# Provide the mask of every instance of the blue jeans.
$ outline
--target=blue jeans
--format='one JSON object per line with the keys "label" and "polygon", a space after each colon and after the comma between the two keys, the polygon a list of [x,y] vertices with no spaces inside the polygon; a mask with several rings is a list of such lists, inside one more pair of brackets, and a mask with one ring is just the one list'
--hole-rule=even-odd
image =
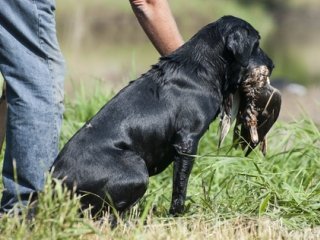
{"label": "blue jeans", "polygon": [[55,13],[55,0],[0,0],[0,70],[7,84],[7,92],[8,112],[6,136],[6,148],[2,173],[4,189],[1,201],[1,210],[6,211],[11,209],[19,202],[26,206],[30,195],[44,189],[45,175],[58,153],[58,143],[63,111],[64,60],[60,51],[56,35]]}

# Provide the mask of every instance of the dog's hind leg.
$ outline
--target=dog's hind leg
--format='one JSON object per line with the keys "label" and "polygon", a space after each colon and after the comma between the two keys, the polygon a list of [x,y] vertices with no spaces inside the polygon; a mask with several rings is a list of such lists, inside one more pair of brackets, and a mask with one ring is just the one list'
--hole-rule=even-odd
{"label": "dog's hind leg", "polygon": [[111,166],[109,166],[107,180],[105,186],[103,190],[106,194],[106,201],[110,203],[113,208],[120,212],[122,212],[126,210],[135,204],[144,194],[146,192],[149,180],[149,174],[144,160],[139,156],[134,153],[130,152],[125,152],[121,157],[121,159],[118,159],[112,162]]}
{"label": "dog's hind leg", "polygon": [[113,168],[112,177],[109,184],[106,185],[106,189],[108,193],[108,201],[110,205],[117,212],[112,211],[109,217],[109,225],[113,228],[117,225],[118,221],[118,217],[122,218],[123,214],[139,201],[145,193],[147,189],[149,180],[149,174],[144,160],[138,156],[132,153],[126,153],[124,159],[119,160],[118,165],[111,167]]}
{"label": "dog's hind leg", "polygon": [[121,182],[118,182],[115,187],[109,190],[112,202],[112,204],[115,208],[117,210],[121,212],[125,211],[138,202],[147,190],[148,181],[146,179],[147,175],[146,177],[133,177],[136,179],[131,179],[125,180]]}

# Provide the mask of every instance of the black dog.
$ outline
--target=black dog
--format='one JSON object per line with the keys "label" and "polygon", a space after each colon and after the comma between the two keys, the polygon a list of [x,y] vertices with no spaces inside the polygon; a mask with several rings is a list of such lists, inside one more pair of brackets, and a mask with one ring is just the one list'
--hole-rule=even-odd
{"label": "black dog", "polygon": [[144,194],[148,186],[148,178],[163,171],[170,163],[174,161],[174,169],[172,199],[170,213],[176,215],[183,212],[188,180],[193,164],[193,156],[196,152],[199,140],[219,113],[223,98],[236,90],[250,68],[260,65],[265,65],[272,69],[273,63],[259,47],[259,34],[251,25],[241,19],[230,16],[226,16],[204,27],[190,40],[170,55],[164,57],[146,73],[123,89],[100,110],[89,122],[78,131],[64,147],[53,165],[53,177],[61,179],[65,178],[65,185],[71,189],[75,186],[77,193],[86,195],[82,198],[83,204],[93,206],[96,211],[102,208],[105,201],[112,205],[119,211],[124,211],[137,202]]}

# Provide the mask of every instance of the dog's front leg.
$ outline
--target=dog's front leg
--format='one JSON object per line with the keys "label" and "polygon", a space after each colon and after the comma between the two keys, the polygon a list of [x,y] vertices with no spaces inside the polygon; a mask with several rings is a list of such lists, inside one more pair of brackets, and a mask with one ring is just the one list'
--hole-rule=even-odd
{"label": "dog's front leg", "polygon": [[194,159],[191,155],[196,153],[197,145],[198,141],[190,140],[184,141],[180,144],[176,144],[175,147],[177,151],[177,154],[174,160],[173,181],[172,200],[170,210],[170,214],[176,216],[182,213],[184,209],[184,205],[185,201],[188,182],[189,177],[193,166]]}

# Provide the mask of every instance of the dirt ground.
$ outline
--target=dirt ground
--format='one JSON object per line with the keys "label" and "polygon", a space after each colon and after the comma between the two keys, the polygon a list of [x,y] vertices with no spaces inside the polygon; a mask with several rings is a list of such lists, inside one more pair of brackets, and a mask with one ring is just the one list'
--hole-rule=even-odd
{"label": "dirt ground", "polygon": [[305,94],[296,94],[284,89],[285,90],[281,90],[282,96],[282,106],[280,114],[279,119],[287,121],[291,121],[297,119],[302,116],[308,116],[312,118],[317,124],[320,124],[320,86],[315,86],[307,88]]}

